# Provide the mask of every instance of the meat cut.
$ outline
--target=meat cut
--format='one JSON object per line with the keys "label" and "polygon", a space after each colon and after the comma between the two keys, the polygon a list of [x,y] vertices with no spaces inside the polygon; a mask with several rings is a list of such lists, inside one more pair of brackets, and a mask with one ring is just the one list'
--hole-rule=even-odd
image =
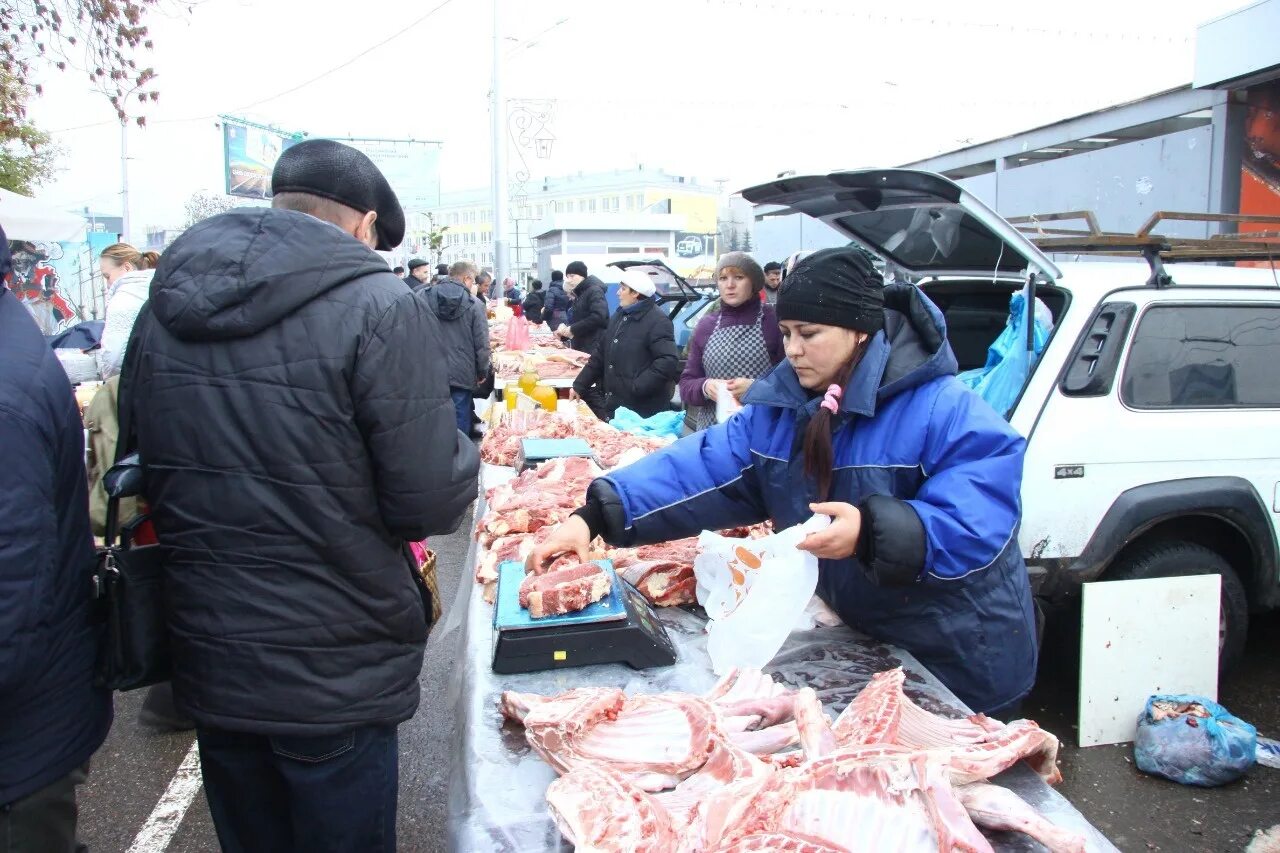
{"label": "meat cut", "polygon": [[526,413],[514,413],[522,416],[523,426],[519,427],[508,419],[490,428],[481,444],[480,450],[482,461],[490,464],[509,467],[514,466],[519,455],[522,438],[581,438],[586,441],[599,461],[608,468],[615,468],[625,453],[631,450],[643,455],[664,446],[667,442],[655,438],[624,432],[592,417],[569,417],[547,412],[537,411]]}
{"label": "meat cut", "polygon": [[639,853],[667,853],[676,849],[679,838],[671,823],[670,813],[623,774],[601,764],[587,764],[573,770],[551,783],[546,794],[549,808],[563,835],[578,851],[623,850]]}
{"label": "meat cut", "polygon": [[757,670],[732,671],[702,697],[676,693],[629,697],[615,689],[580,688],[551,698],[510,692],[500,699],[503,715],[525,725],[527,742],[563,776],[548,791],[548,802],[563,833],[582,851],[671,850],[680,853],[719,853],[755,851],[991,851],[978,827],[1024,832],[1055,853],[1083,853],[1084,838],[1050,822],[1010,791],[982,781],[1024,759],[1047,781],[1057,781],[1056,739],[1027,719],[1001,723],[979,715],[954,721],[926,712],[903,693],[904,673],[899,669],[878,673],[833,725],[813,689],[790,690]]}
{"label": "meat cut", "polygon": [[611,588],[611,577],[602,567],[594,563],[575,565],[541,574],[530,573],[526,576],[519,589],[519,604],[528,610],[531,617],[537,619],[579,611],[607,596]]}

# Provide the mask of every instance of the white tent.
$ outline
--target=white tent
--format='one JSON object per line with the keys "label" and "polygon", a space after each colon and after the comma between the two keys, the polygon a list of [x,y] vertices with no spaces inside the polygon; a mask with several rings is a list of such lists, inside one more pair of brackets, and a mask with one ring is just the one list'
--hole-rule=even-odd
{"label": "white tent", "polygon": [[31,198],[0,188],[0,224],[9,240],[84,242],[86,238],[86,227],[83,217],[49,207]]}

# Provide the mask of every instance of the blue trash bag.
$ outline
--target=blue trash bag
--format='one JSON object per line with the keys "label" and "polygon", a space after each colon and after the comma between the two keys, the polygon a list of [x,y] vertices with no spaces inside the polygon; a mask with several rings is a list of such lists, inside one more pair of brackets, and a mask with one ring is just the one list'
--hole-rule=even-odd
{"label": "blue trash bag", "polygon": [[618,407],[610,424],[620,430],[636,434],[654,437],[680,437],[685,416],[682,411],[660,412],[648,418],[641,418],[636,412],[625,407]]}
{"label": "blue trash bag", "polygon": [[[960,373],[958,379],[980,395],[1001,415],[1007,415],[1015,403],[1026,381],[1031,366],[1026,344],[1026,297],[1023,291],[1011,296],[1009,317],[1004,330],[989,347],[986,364],[981,368]],[[1050,333],[1047,309],[1042,313],[1038,302],[1035,313],[1033,346],[1035,356],[1042,354]]]}
{"label": "blue trash bag", "polygon": [[1137,767],[1144,772],[1163,777],[1182,784],[1210,787],[1226,784],[1239,778],[1255,764],[1257,741],[1256,728],[1233,716],[1222,706],[1204,697],[1192,695],[1156,695],[1150,697],[1138,722],[1134,748]]}

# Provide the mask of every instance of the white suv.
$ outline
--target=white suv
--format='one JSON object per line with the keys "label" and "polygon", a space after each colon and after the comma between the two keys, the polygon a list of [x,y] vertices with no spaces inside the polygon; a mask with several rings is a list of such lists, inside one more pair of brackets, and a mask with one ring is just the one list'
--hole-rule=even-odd
{"label": "white suv", "polygon": [[[1272,270],[1176,263],[1165,277],[1158,249],[1139,262],[1054,262],[1022,233],[952,181],[935,174],[905,170],[871,170],[777,180],[742,192],[763,214],[799,212],[821,219],[907,273],[945,313],[948,335],[962,370],[983,367],[990,345],[1005,327],[1011,294],[1027,288],[1051,310],[1053,330],[1011,410],[1004,413],[1028,441],[1022,488],[1023,516],[1019,539],[1037,597],[1042,603],[1068,601],[1085,581],[1212,573],[1222,575],[1221,664],[1228,667],[1242,652],[1250,612],[1280,606],[1280,563],[1277,552],[1280,505],[1280,286]],[[1069,236],[1036,241],[1056,252],[1084,240]],[[1177,240],[1168,254],[1196,254]],[[1137,253],[1143,240],[1133,237],[1128,248]],[[1107,234],[1100,242],[1124,243]]]}

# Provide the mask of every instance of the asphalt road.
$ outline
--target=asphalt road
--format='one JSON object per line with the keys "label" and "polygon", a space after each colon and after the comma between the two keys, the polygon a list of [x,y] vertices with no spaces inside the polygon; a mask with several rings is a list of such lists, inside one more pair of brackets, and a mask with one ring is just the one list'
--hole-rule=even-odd
{"label": "asphalt road", "polygon": [[[1063,738],[1061,791],[1123,851],[1242,851],[1254,830],[1280,823],[1280,771],[1257,767],[1245,780],[1215,790],[1192,789],[1142,775],[1133,766],[1130,746],[1078,749],[1074,747],[1075,680],[1073,655],[1056,640],[1051,622],[1038,686],[1023,711]],[[81,793],[81,837],[93,853],[128,851],[192,746],[192,734],[158,734],[136,723],[142,694],[118,695],[115,725],[106,743],[94,759],[90,780]],[[458,643],[457,634],[436,629],[429,642],[422,676],[422,703],[418,714],[400,728],[401,760],[399,823],[399,849],[413,853],[442,851],[447,810],[448,752],[455,735],[448,688]],[[1244,664],[1223,682],[1220,700],[1235,713],[1256,724],[1262,734],[1280,738],[1280,614],[1255,619]],[[144,853],[165,849],[179,853],[200,853],[219,850],[202,791],[197,793],[167,848],[153,846]],[[440,581],[447,606],[455,603],[469,540],[465,531],[431,541],[439,556]]]}

